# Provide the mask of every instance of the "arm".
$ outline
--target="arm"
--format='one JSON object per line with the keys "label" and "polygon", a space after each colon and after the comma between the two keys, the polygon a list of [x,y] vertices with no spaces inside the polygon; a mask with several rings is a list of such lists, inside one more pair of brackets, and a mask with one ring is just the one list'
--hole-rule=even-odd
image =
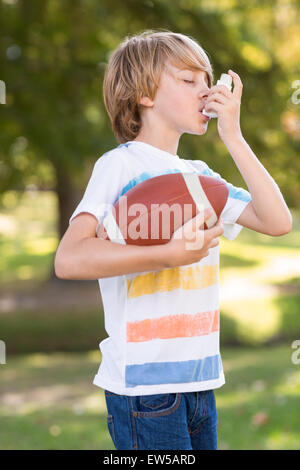
{"label": "arm", "polygon": [[240,78],[237,73],[229,70],[229,74],[233,77],[234,85],[233,93],[224,86],[220,85],[211,88],[205,107],[207,111],[216,111],[218,114],[218,131],[220,136],[230,153],[247,185],[252,198],[252,202],[248,204],[238,219],[237,223],[257,231],[274,236],[278,236],[290,232],[292,225],[292,217],[277,184],[257,158],[243,137],[240,126],[240,108],[243,85]]}
{"label": "arm", "polygon": [[248,187],[252,200],[246,207],[237,220],[237,223],[253,230],[273,236],[279,236],[290,232],[292,225],[292,217],[277,184],[257,158],[243,137],[238,138],[232,138],[226,145]]}
{"label": "arm", "polygon": [[58,278],[74,280],[95,280],[102,278],[116,276],[131,273],[158,270],[168,267],[166,260],[166,247],[162,245],[147,246],[123,245],[106,240],[102,240],[96,237],[97,219],[92,215],[88,213],[80,213],[71,223],[63,237],[58,247],[55,257],[55,273]]}
{"label": "arm", "polygon": [[158,270],[192,264],[207,256],[210,248],[216,247],[220,243],[218,238],[224,231],[221,219],[212,228],[205,230],[201,228],[204,221],[212,215],[211,210],[207,209],[203,213],[199,213],[174,232],[170,241],[166,244],[149,246],[122,245],[109,241],[95,238],[97,222],[97,218],[88,213],[81,213],[74,218],[59,245],[55,259],[55,274],[62,279],[95,280],[100,278],[116,276],[131,273]]}

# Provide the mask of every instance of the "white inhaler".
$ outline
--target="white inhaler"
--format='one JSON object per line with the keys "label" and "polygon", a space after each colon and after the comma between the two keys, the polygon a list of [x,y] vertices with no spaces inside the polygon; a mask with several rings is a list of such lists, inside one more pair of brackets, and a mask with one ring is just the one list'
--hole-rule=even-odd
{"label": "white inhaler", "polygon": [[[232,84],[232,76],[228,74],[222,73],[220,79],[218,80],[216,85],[225,85],[231,92]],[[205,109],[202,112],[202,114],[211,118],[217,118],[218,116],[216,113],[212,112],[206,112]]]}

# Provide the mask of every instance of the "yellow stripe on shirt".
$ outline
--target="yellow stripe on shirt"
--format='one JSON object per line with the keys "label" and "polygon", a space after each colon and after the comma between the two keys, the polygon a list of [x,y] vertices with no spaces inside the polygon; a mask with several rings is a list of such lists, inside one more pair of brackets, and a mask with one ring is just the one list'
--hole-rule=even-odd
{"label": "yellow stripe on shirt", "polygon": [[127,298],[134,298],[159,292],[171,291],[179,288],[187,290],[192,289],[202,289],[217,283],[218,281],[218,264],[213,265],[205,265],[201,266],[197,265],[186,268],[182,267],[169,268],[156,272],[152,272],[139,275],[132,279],[127,279]]}

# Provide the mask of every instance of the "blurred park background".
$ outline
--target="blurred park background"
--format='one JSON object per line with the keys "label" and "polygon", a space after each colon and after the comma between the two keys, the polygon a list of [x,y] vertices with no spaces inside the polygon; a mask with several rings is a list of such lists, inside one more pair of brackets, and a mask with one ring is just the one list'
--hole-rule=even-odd
{"label": "blurred park background", "polygon": [[[300,339],[300,215],[298,202],[300,197],[299,171],[300,167],[300,0],[251,1],[237,0],[0,0],[0,78],[6,85],[6,101],[0,105],[1,121],[0,160],[0,338],[6,344],[6,364],[0,364],[0,449],[114,449],[106,425],[106,409],[103,391],[91,383],[102,359],[97,345],[106,336],[101,299],[97,281],[63,281],[55,277],[53,263],[58,244],[68,226],[68,220],[81,198],[96,160],[104,153],[117,146],[103,102],[102,89],[103,76],[109,54],[126,36],[148,29],[165,29],[189,35],[197,40],[209,55],[214,71],[215,84],[221,73],[231,68],[239,74],[244,84],[241,111],[241,127],[245,138],[261,162],[278,184],[293,215],[293,231],[281,237],[272,237],[244,229],[234,242],[220,238],[221,350],[227,384],[215,391],[219,417],[219,449],[300,449],[300,364],[292,360],[293,342]],[[203,160],[233,184],[247,188],[229,153],[218,136],[216,120],[212,121],[205,136],[182,135],[178,152],[182,158]]]}

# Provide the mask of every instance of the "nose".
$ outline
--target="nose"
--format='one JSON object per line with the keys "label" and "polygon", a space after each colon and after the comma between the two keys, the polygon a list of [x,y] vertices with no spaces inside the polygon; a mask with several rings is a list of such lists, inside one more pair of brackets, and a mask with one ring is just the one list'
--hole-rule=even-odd
{"label": "nose", "polygon": [[207,98],[209,94],[210,89],[208,85],[205,83],[202,87],[202,97],[206,97]]}
{"label": "nose", "polygon": [[[204,106],[205,107],[208,96],[208,92],[207,90],[203,90],[199,92],[198,96],[199,102],[201,106],[201,110]],[[207,89],[209,90],[208,86]]]}
{"label": "nose", "polygon": [[205,99],[205,101],[208,97],[210,89],[206,82],[207,81],[202,81],[199,87],[198,97],[202,99],[201,100]]}

